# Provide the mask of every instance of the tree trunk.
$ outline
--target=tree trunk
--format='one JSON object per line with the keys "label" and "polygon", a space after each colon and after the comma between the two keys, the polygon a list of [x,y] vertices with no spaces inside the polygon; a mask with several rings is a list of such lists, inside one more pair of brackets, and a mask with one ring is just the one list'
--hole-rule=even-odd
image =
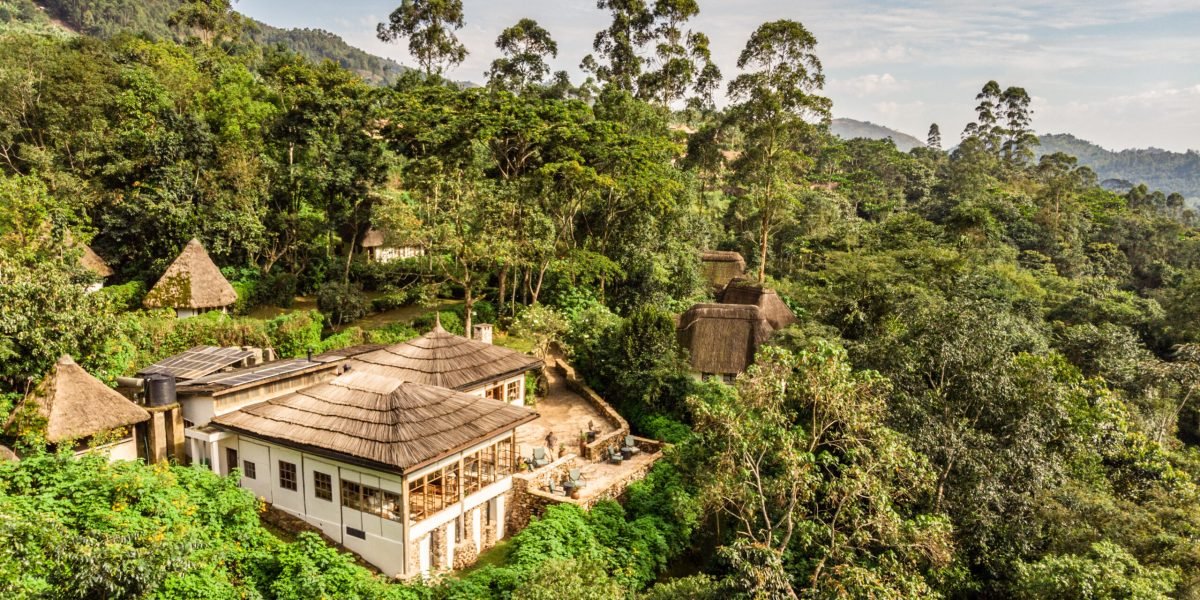
{"label": "tree trunk", "polygon": [[506,295],[506,285],[507,281],[508,267],[506,266],[501,269],[498,278],[498,296],[499,302],[498,311],[502,314],[504,310],[504,306]]}
{"label": "tree trunk", "polygon": [[347,254],[343,276],[343,284],[347,286],[349,282],[348,280],[351,263],[354,253],[354,249],[358,239],[357,228],[351,238]]}
{"label": "tree trunk", "polygon": [[767,259],[769,239],[769,222],[764,214],[761,231],[760,250],[760,260],[758,281],[760,285],[765,283],[765,267]]}
{"label": "tree trunk", "polygon": [[475,301],[469,275],[468,275],[464,289],[464,336],[469,339],[472,338],[472,314]]}

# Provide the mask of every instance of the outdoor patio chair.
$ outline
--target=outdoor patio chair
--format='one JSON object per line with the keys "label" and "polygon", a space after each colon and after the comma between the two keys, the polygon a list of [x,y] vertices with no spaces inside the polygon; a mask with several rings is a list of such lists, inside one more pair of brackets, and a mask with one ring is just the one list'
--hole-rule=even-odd
{"label": "outdoor patio chair", "polygon": [[535,469],[550,464],[550,461],[546,454],[546,449],[543,447],[535,447],[533,450],[533,465]]}
{"label": "outdoor patio chair", "polygon": [[624,458],[621,452],[614,447],[609,447],[608,452],[608,461],[612,464],[621,464]]}
{"label": "outdoor patio chair", "polygon": [[568,475],[568,481],[574,488],[582,488],[586,486],[586,482],[584,480],[580,469],[570,469]]}
{"label": "outdoor patio chair", "polygon": [[641,449],[637,447],[634,436],[628,434],[625,438],[624,445],[621,450],[623,454],[626,453],[633,455],[640,453]]}
{"label": "outdoor patio chair", "polygon": [[556,487],[553,481],[551,480],[547,482],[547,487],[548,493],[553,494],[557,493]]}

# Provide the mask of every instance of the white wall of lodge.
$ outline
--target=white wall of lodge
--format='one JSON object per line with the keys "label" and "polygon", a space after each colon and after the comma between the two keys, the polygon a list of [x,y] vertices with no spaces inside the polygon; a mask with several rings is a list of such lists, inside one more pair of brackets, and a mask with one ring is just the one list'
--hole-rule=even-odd
{"label": "white wall of lodge", "polygon": [[[277,508],[303,519],[389,575],[403,577],[410,554],[416,553],[413,563],[423,575],[434,569],[453,568],[455,545],[473,544],[477,552],[482,551],[484,519],[495,526],[495,539],[504,538],[504,494],[512,488],[511,476],[507,476],[468,495],[463,500],[408,525],[407,533],[399,515],[393,520],[344,506],[340,494],[343,480],[391,493],[407,500],[406,482],[458,461],[486,447],[512,438],[513,432],[507,432],[404,476],[353,465],[252,437],[233,434],[216,435],[211,447],[200,451],[216,459],[211,465],[215,472],[226,476],[235,468],[241,468],[240,485]],[[445,525],[445,551],[435,562],[430,549],[435,530]]]}
{"label": "white wall of lodge", "polygon": [[491,382],[477,388],[465,390],[466,393],[481,397],[489,397],[515,405],[524,406],[526,389],[525,382],[525,373],[523,372],[518,375],[504,380]]}

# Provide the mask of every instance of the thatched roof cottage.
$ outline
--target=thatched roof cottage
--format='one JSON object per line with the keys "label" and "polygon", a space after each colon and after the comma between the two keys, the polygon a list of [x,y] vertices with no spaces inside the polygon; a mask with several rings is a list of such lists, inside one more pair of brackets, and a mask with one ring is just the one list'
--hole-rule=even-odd
{"label": "thatched roof cottage", "polygon": [[89,245],[83,245],[80,259],[80,263],[97,277],[97,281],[88,287],[87,291],[91,292],[96,291],[102,288],[106,279],[114,274],[112,269]]}
{"label": "thatched roof cottage", "polygon": [[719,302],[726,304],[749,305],[757,306],[763,316],[776,331],[797,322],[796,316],[775,291],[748,280],[739,278],[730,281],[719,295]]}
{"label": "thatched roof cottage", "polygon": [[147,308],[174,308],[179,319],[189,317],[213,310],[219,310],[223,312],[237,300],[237,293],[213,262],[198,239],[192,239],[147,294],[143,303]]}
{"label": "thatched roof cottage", "polygon": [[714,290],[722,290],[732,279],[744,277],[746,264],[740,253],[731,251],[703,251],[700,257],[702,274]]}
{"label": "thatched roof cottage", "polygon": [[412,258],[425,255],[425,250],[418,244],[412,241],[393,246],[387,245],[383,231],[372,228],[364,235],[361,245],[369,262],[387,263],[393,260]]}
{"label": "thatched roof cottage", "polygon": [[756,305],[702,303],[694,305],[680,317],[677,330],[677,335],[680,345],[688,351],[692,371],[701,378],[720,377],[729,383],[752,362],[759,347],[769,339],[774,329]]}
{"label": "thatched roof cottage", "polygon": [[520,405],[524,405],[525,391],[525,374],[544,366],[540,359],[490,343],[490,331],[482,335],[482,339],[470,339],[450,333],[438,323],[429,333],[411,340],[354,356],[348,361],[352,368],[405,381],[451,389]]}
{"label": "thatched roof cottage", "polygon": [[242,469],[241,484],[280,509],[303,519],[390,575],[403,576],[456,567],[504,537],[505,507],[519,458],[515,444],[515,428],[538,417],[528,409],[474,395],[352,369],[332,380],[215,417],[212,425],[232,435],[221,442],[228,461]]}
{"label": "thatched roof cottage", "polygon": [[[74,441],[79,452],[104,452],[112,459],[136,459],[139,455],[132,426],[150,419],[149,413],[97,379],[82,368],[69,356],[63,355],[42,382],[17,405],[5,426],[6,434],[15,437],[33,427],[44,428],[45,438],[51,445]],[[114,439],[107,439],[110,432],[115,433]]]}

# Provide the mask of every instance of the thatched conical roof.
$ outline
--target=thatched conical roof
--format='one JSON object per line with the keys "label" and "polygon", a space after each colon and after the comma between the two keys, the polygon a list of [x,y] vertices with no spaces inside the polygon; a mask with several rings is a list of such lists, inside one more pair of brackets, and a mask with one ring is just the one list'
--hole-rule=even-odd
{"label": "thatched conical roof", "polygon": [[192,239],[145,297],[144,306],[152,308],[216,308],[230,305],[237,301],[237,293],[213,262],[200,242],[196,239]]}
{"label": "thatched conical roof", "polygon": [[677,332],[679,343],[689,351],[692,368],[695,372],[720,374],[740,373],[752,362],[759,346],[767,340],[774,330],[755,305],[745,305],[704,303],[694,305],[680,317]]}
{"label": "thatched conical roof", "polygon": [[43,382],[15,408],[6,426],[8,435],[19,435],[16,429],[25,424],[22,418],[32,412],[45,420],[47,441],[54,443],[91,436],[102,432],[143,422],[150,418],[149,413],[100,381],[76,364],[70,356],[64,355],[59,359]]}
{"label": "thatched conical roof", "polygon": [[372,228],[367,231],[362,240],[361,244],[362,248],[380,247],[384,245],[384,235],[382,231]]}
{"label": "thatched conical roof", "polygon": [[387,377],[353,370],[327,382],[216,417],[213,423],[220,428],[334,456],[342,460],[403,472],[418,468],[449,454],[486,440],[537,418],[537,414],[526,408],[443,388],[403,382]]}
{"label": "thatched conical roof", "polygon": [[82,245],[83,252],[80,258],[81,264],[101,278],[106,278],[111,276],[115,273],[108,264],[88,245]]}
{"label": "thatched conical roof", "polygon": [[705,278],[715,289],[719,290],[723,288],[733,279],[741,277],[745,274],[745,261],[740,253],[731,251],[703,251],[700,256],[702,273]]}
{"label": "thatched conical roof", "polygon": [[469,390],[483,384],[507,378],[542,366],[542,360],[513,350],[452,334],[443,329],[439,323],[428,333],[418,338],[353,357],[349,362],[352,368],[405,381],[459,390]]}
{"label": "thatched conical roof", "polygon": [[756,305],[774,329],[782,329],[796,322],[797,318],[775,291],[748,280],[739,278],[730,281],[720,295],[719,301],[726,304]]}

